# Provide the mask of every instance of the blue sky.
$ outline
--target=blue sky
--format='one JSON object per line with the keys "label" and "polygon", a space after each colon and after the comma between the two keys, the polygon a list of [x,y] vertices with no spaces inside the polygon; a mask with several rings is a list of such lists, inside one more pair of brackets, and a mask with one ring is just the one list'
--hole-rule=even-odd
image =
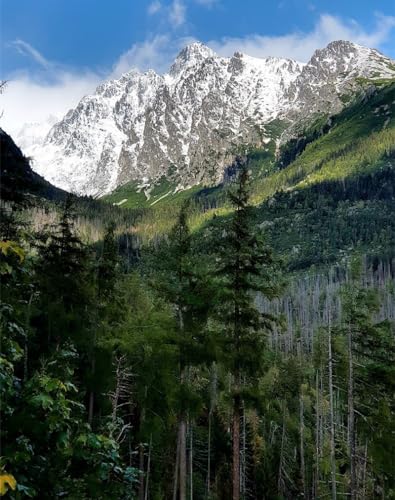
{"label": "blue sky", "polygon": [[4,111],[2,123],[14,131],[24,121],[41,121],[49,114],[61,115],[105,78],[116,77],[133,67],[145,70],[152,67],[160,72],[165,72],[178,51],[191,40],[201,40],[222,55],[229,56],[236,50],[259,57],[274,55],[307,61],[315,49],[323,46],[335,39],[346,39],[377,48],[395,59],[395,0],[176,0],[1,0],[1,51],[0,76],[10,81],[6,93],[1,97]]}

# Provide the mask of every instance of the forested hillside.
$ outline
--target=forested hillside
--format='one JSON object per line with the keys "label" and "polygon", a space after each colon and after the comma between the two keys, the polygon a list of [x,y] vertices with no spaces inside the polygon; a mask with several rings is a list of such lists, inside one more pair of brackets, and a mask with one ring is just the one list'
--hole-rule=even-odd
{"label": "forested hillside", "polygon": [[9,498],[128,499],[244,499],[395,498],[395,158],[394,83],[365,82],[366,90],[339,115],[322,118],[276,151],[274,140],[263,149],[247,148],[226,171],[223,184],[215,187],[198,186],[178,193],[167,179],[155,187],[149,199],[132,184],[122,186],[103,200],[80,198],[55,189],[31,171],[28,162],[7,136],[2,134],[2,187],[0,261],[1,285],[1,493]]}

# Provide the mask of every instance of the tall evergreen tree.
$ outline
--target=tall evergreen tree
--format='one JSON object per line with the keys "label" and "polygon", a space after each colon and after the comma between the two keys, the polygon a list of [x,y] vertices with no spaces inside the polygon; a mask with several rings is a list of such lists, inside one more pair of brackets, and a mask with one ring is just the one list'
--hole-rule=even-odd
{"label": "tall evergreen tree", "polygon": [[206,332],[205,328],[212,298],[210,282],[202,267],[202,263],[194,253],[190,231],[188,225],[188,205],[186,202],[182,207],[176,222],[165,245],[161,249],[157,255],[156,264],[156,277],[154,285],[162,296],[171,304],[177,324],[177,331],[176,336],[173,340],[179,349],[179,380],[180,384],[177,445],[178,455],[176,462],[178,466],[178,488],[180,500],[185,500],[187,493],[187,444],[186,439],[188,418],[196,405],[197,401],[190,382],[190,370],[191,366],[207,362],[210,357],[206,348]]}
{"label": "tall evergreen tree", "polygon": [[[366,487],[357,480],[362,476],[361,467],[367,468],[367,459],[361,461],[364,445],[368,454],[374,457],[372,461],[372,472],[375,479],[377,489],[371,493],[375,494],[382,488],[389,493],[394,491],[395,484],[389,471],[394,465],[393,454],[395,443],[393,438],[395,403],[394,393],[395,385],[395,343],[393,333],[393,327],[388,321],[376,322],[375,316],[379,308],[379,299],[377,290],[360,286],[362,270],[360,259],[356,259],[352,263],[350,270],[350,281],[342,288],[343,316],[341,328],[347,347],[346,351],[347,395],[347,441],[349,471],[348,476],[348,496],[355,499],[361,497],[361,489]],[[366,401],[367,389],[371,394],[370,402]],[[373,435],[369,429],[374,424],[375,430]],[[379,447],[381,453],[374,455]],[[388,460],[382,460],[385,455]]]}
{"label": "tall evergreen tree", "polygon": [[100,299],[110,299],[114,292],[115,285],[117,280],[117,276],[119,264],[119,258],[118,247],[115,235],[115,231],[116,227],[114,222],[110,222],[107,226],[106,231],[104,235],[101,255],[98,263],[97,272],[97,280],[98,294]]}
{"label": "tall evergreen tree", "polygon": [[116,284],[120,277],[118,246],[115,234],[115,223],[112,221],[107,225],[103,240],[96,270],[96,294],[94,308],[94,318],[92,328],[92,341],[88,351],[91,368],[88,382],[89,388],[88,417],[88,422],[92,424],[94,412],[95,397],[100,386],[97,382],[96,371],[97,345],[98,337],[102,336],[103,332],[115,319],[118,320],[120,311],[114,304],[116,297]]}
{"label": "tall evergreen tree", "polygon": [[38,314],[35,319],[35,324],[40,331],[39,341],[41,350],[44,346],[48,349],[59,344],[63,341],[70,339],[77,344],[88,347],[90,343],[88,335],[90,324],[86,320],[91,305],[93,289],[93,275],[89,260],[88,250],[76,233],[74,226],[74,219],[72,198],[68,197],[63,206],[59,224],[51,227],[49,232],[44,232],[40,235],[39,254],[39,261],[36,267],[36,273],[40,295]]}
{"label": "tall evergreen tree", "polygon": [[223,360],[232,377],[232,430],[233,464],[232,468],[233,500],[240,500],[240,425],[243,401],[254,388],[260,370],[265,342],[265,334],[270,328],[274,318],[267,314],[263,314],[258,311],[255,304],[255,294],[259,293],[270,299],[276,296],[279,290],[275,263],[271,253],[254,226],[253,208],[249,203],[249,174],[246,165],[241,165],[236,184],[236,189],[230,192],[229,197],[234,210],[224,230],[225,235],[219,242],[219,255],[217,273],[219,280],[219,306],[217,312],[223,339]]}

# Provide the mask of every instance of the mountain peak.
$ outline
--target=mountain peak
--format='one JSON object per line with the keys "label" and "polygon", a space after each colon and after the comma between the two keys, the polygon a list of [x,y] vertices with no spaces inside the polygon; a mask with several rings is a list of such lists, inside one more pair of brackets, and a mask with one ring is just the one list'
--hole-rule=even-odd
{"label": "mountain peak", "polygon": [[343,40],[337,40],[331,42],[326,46],[322,48],[316,50],[310,60],[310,63],[313,63],[335,59],[338,59],[336,60],[352,57],[361,49],[364,48],[352,42]]}
{"label": "mountain peak", "polygon": [[333,57],[337,59],[346,59],[355,58],[356,56],[361,57],[364,59],[373,57],[374,58],[380,57],[378,58],[389,59],[375,49],[369,48],[347,40],[336,40],[329,43],[326,47],[316,50],[312,56],[311,61],[316,60],[324,60],[329,57]]}
{"label": "mountain peak", "polygon": [[207,46],[200,42],[192,42],[184,47],[180,52],[177,58],[183,58],[187,59],[193,57],[199,56],[205,58],[214,56],[215,54],[213,50]]}
{"label": "mountain peak", "polygon": [[193,42],[182,49],[179,53],[170,69],[170,74],[177,74],[181,70],[187,67],[194,66],[200,63],[206,59],[212,57],[216,55],[214,51],[207,46],[200,42]]}
{"label": "mountain peak", "polygon": [[172,182],[178,182],[180,186],[220,182],[225,167],[236,147],[246,144],[260,146],[280,138],[266,126],[277,118],[288,124],[281,140],[318,114],[333,114],[339,112],[359,89],[358,78],[381,78],[395,75],[393,62],[376,51],[340,39],[315,52],[308,65],[291,60],[267,57],[262,59],[237,52],[230,58],[221,57],[202,43],[190,43],[179,54],[169,72],[163,76],[151,71],[143,73],[135,71],[124,74],[120,79],[103,82],[94,95],[84,97],[75,109],[69,112],[64,119],[54,125],[44,140],[27,149],[28,154],[37,158],[36,169],[55,185],[79,193],[95,195],[107,193],[128,181],[145,182],[148,178],[151,185],[164,176],[171,175]]}
{"label": "mountain peak", "polygon": [[359,48],[362,47],[362,46],[350,41],[341,39],[339,40],[335,40],[329,43],[326,47],[327,50],[343,51],[350,50],[354,50]]}
{"label": "mountain peak", "polygon": [[369,78],[381,75],[381,77],[393,77],[394,70],[392,61],[375,49],[368,48],[346,40],[337,40],[330,43],[324,48],[316,50],[313,55],[308,64],[310,68],[315,67],[319,73],[323,72],[328,74],[331,78],[340,76],[346,72],[353,76],[357,75]]}

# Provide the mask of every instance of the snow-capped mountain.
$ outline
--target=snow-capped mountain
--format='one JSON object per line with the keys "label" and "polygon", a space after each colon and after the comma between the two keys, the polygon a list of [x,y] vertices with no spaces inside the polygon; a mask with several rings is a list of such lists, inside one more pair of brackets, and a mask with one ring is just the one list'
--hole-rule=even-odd
{"label": "snow-capped mountain", "polygon": [[291,60],[274,58],[258,59],[239,53],[230,58],[219,57],[209,48],[199,43],[193,43],[181,51],[167,74],[128,72],[119,79],[105,82],[97,88],[95,94],[84,97],[75,109],[69,111],[63,119],[52,127],[45,139],[25,148],[25,153],[34,158],[33,168],[56,186],[79,194],[100,195],[110,192],[120,185],[133,180],[145,186],[155,183],[163,176],[171,178],[181,188],[200,183],[214,183],[221,180],[225,166],[239,149],[247,144],[262,145],[274,139],[271,124],[277,119],[291,131],[295,125],[318,113],[335,113],[344,106],[344,95],[354,93],[360,78],[376,78],[395,77],[395,63],[378,52],[347,42],[339,41],[330,44],[324,49],[316,51],[307,65]]}
{"label": "snow-capped mountain", "polygon": [[[299,122],[307,119],[316,113],[337,113],[343,108],[345,103],[350,101],[364,79],[372,79],[395,78],[395,61],[386,57],[376,50],[367,48],[347,41],[336,41],[329,44],[326,48],[316,50],[309,62],[303,68],[302,72],[295,80],[289,90],[288,97],[292,103],[290,107],[286,112],[288,118]],[[294,127],[285,132],[285,136],[289,136]]]}
{"label": "snow-capped mountain", "polygon": [[46,137],[50,130],[62,117],[60,116],[50,115],[47,119],[41,122],[34,122],[26,123],[21,127],[17,133],[14,138],[19,147],[24,151],[42,146],[44,142]]}

